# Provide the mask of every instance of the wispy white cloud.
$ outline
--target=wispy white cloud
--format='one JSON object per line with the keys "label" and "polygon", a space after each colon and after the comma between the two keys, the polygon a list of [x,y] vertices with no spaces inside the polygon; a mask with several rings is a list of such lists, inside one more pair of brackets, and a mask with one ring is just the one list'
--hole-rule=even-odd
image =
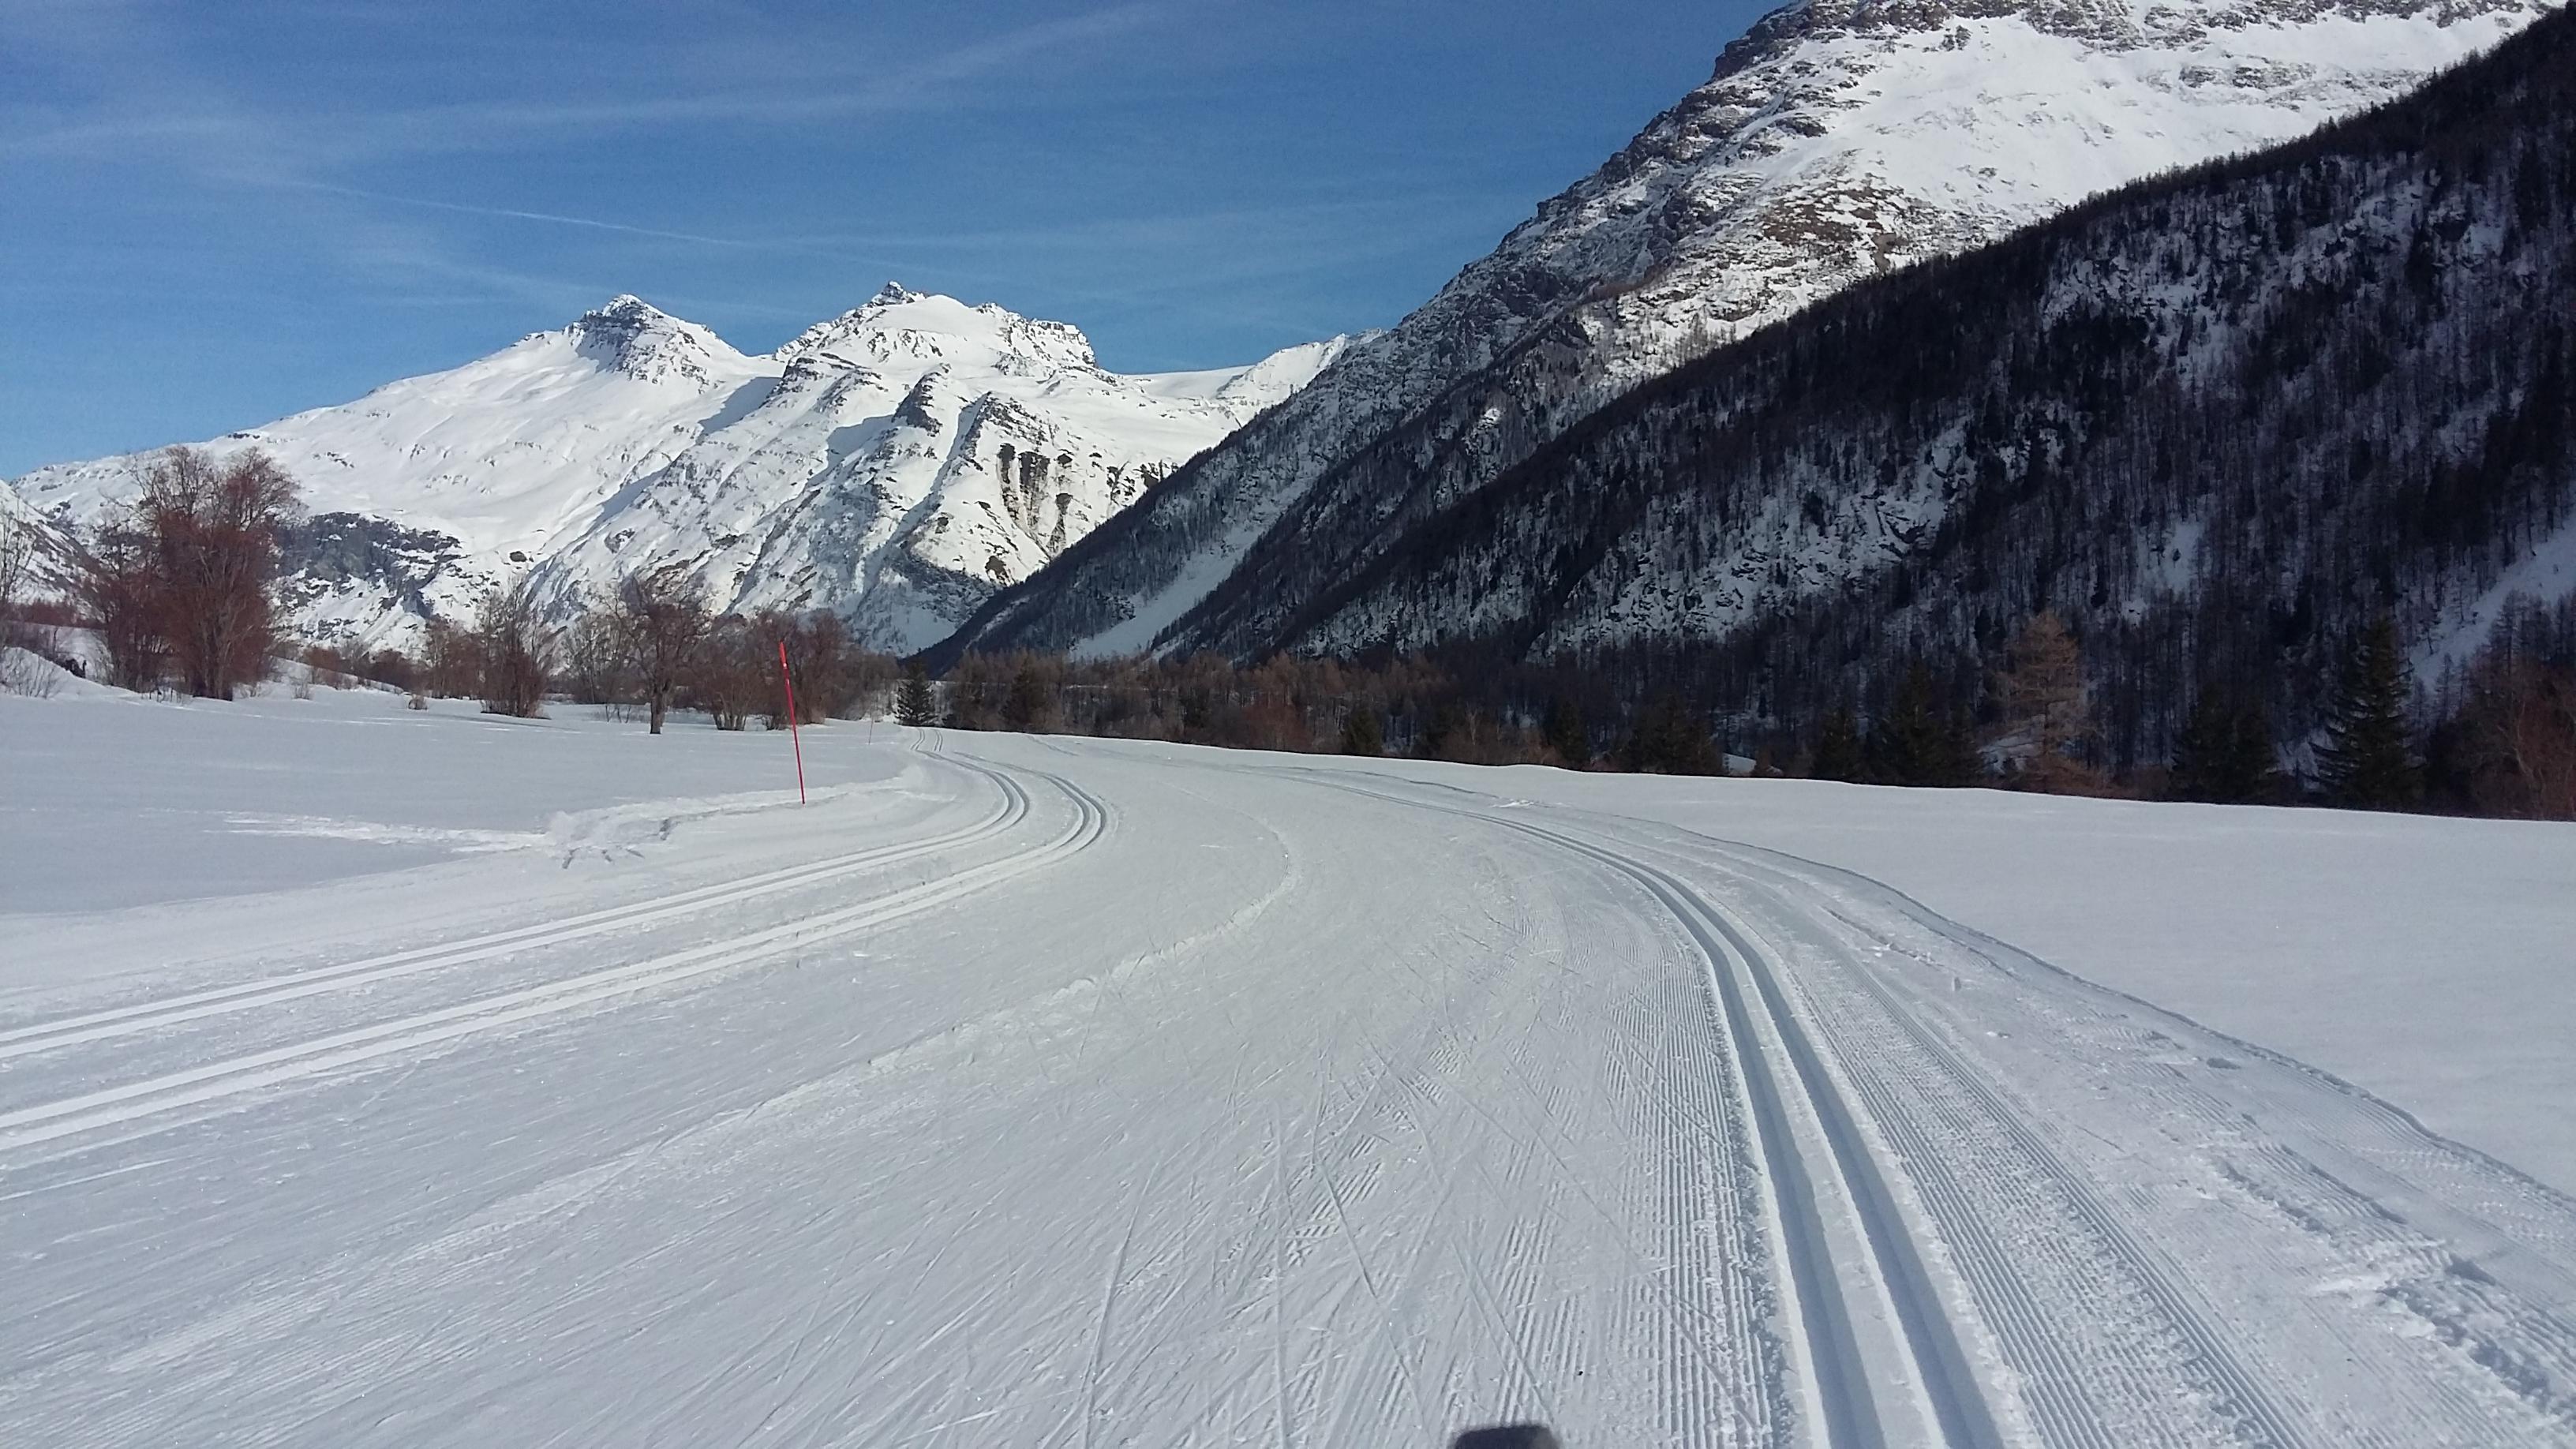
{"label": "wispy white cloud", "polygon": [[106,158],[167,155],[174,145],[229,158],[236,172],[256,160],[280,171],[308,174],[401,157],[533,149],[633,131],[685,127],[770,127],[989,104],[995,92],[970,84],[1073,49],[1143,30],[1170,8],[1159,0],[1132,0],[1076,15],[1028,24],[970,43],[909,58],[876,53],[818,61],[814,45],[779,37],[746,37],[729,42],[728,72],[768,73],[766,81],[694,92],[590,96],[559,100],[499,97],[353,114],[299,113],[252,105],[164,55],[141,24],[119,27],[93,12],[79,25],[16,26],[0,35],[53,55],[63,70],[124,78],[81,105],[16,106],[0,112],[0,155]]}
{"label": "wispy white cloud", "polygon": [[[930,114],[1021,93],[985,83],[1090,50],[1145,28],[1168,11],[1170,0],[1126,0],[944,46],[905,52],[824,43],[764,26],[747,10],[687,59],[703,90],[624,80],[556,100],[517,95],[341,114],[296,107],[253,92],[188,54],[149,6],[118,0],[0,0],[0,79],[18,71],[44,79],[0,100],[0,161],[124,164],[181,175],[212,196],[264,195],[287,202],[279,217],[301,238],[393,295],[474,292],[558,308],[597,289],[470,260],[488,249],[452,229],[404,221],[400,213],[439,213],[581,230],[676,246],[811,257],[882,274],[929,270],[923,258],[855,241],[731,236],[619,217],[410,194],[411,188],[362,184],[404,161],[457,154],[531,152],[641,133],[728,128],[789,131],[860,117]],[[645,69],[647,52],[622,57]]]}

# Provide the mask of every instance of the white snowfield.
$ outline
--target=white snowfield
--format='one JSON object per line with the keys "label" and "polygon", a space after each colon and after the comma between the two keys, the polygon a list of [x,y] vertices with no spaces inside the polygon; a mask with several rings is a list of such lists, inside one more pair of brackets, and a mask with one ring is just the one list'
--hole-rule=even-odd
{"label": "white snowfield", "polygon": [[[323,693],[220,708],[80,695],[0,702],[0,1264],[0,1444],[1435,1444],[1470,1422],[1543,1417],[1573,1445],[2567,1445],[2576,1431],[2576,1146],[2564,1136],[2576,1001],[2576,829],[1413,765],[837,724],[805,732],[814,803],[795,806],[784,737],[404,713],[397,698]],[[2029,926],[2054,965],[2002,942]]]}

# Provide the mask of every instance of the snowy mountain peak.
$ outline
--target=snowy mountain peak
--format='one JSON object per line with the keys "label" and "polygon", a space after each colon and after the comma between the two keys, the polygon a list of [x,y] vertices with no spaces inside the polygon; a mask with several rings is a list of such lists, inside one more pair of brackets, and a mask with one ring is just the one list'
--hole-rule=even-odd
{"label": "snowy mountain peak", "polygon": [[601,307],[585,313],[563,330],[581,354],[604,368],[648,382],[676,381],[700,387],[712,384],[722,364],[741,365],[742,355],[706,328],[670,315],[631,294],[621,294]]}
{"label": "snowy mountain peak", "polygon": [[1072,324],[1028,318],[991,303],[970,305],[949,296],[913,292],[891,281],[864,305],[808,329],[777,350],[776,359],[789,363],[810,359],[883,369],[944,364],[1017,376],[1041,376],[1060,369],[1098,370],[1089,339]]}

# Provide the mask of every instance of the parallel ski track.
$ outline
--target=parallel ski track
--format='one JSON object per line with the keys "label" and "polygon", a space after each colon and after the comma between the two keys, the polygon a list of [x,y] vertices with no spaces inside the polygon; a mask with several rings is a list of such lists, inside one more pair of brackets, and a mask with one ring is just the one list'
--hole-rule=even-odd
{"label": "parallel ski track", "polygon": [[979,843],[1009,831],[1027,816],[1031,805],[1026,790],[1001,772],[960,760],[945,761],[990,780],[1002,794],[994,812],[971,826],[924,840],[874,848],[700,887],[656,899],[454,941],[0,1030],[0,1062],[71,1046],[149,1032],[192,1021],[445,968],[479,962],[653,924]]}
{"label": "parallel ski track", "polygon": [[[1762,954],[1691,888],[1662,870],[1583,841],[1522,822],[1493,822],[1590,857],[1635,879],[1672,912],[1701,948],[1728,1018],[1730,1036],[1750,1047],[1757,1041],[1745,981],[1791,1068],[1784,1077],[1759,1049],[1745,1051],[1741,1068],[1755,1104],[1766,1155],[1782,1174],[1781,1196],[1794,1260],[1809,1260],[1797,1291],[1802,1305],[1828,1319],[1814,1367],[1825,1395],[1828,1444],[1877,1445],[1886,1442],[1879,1409],[1865,1388],[1845,1377],[1857,1358],[1840,1294],[1820,1288],[1833,1282],[1830,1255],[1814,1196],[1814,1180],[1838,1178],[1862,1225],[1868,1249],[1945,1442],[1966,1449],[2000,1449],[2002,1438],[1947,1311],[1857,1121]],[[1785,1101],[1792,1090],[1802,1096],[1830,1148],[1830,1163],[1807,1164],[1787,1129]],[[1820,1355],[1851,1354],[1830,1367]]]}
{"label": "parallel ski track", "polygon": [[[1907,1051],[1932,1078],[1914,1078],[1930,1095],[1926,1099],[1859,1073],[1848,1090],[1833,1090],[1821,1062],[1865,1050],[1876,1063],[1889,1046],[1883,1038],[1832,1047],[1832,1032],[1804,1024],[1787,1002],[1771,952],[1733,919],[1668,873],[1595,844],[1518,820],[1415,798],[1356,792],[1510,828],[1618,866],[1685,918],[1700,914],[1740,958],[1789,1050],[1825,1085],[1817,1096],[1843,1109],[1833,1144],[1871,1162],[1850,1110],[1863,1112],[1907,1162],[1907,1180],[1952,1250],[1949,1261],[1983,1321],[2023,1372],[2023,1406],[2046,1442],[2127,1449],[2136,1428],[2108,1429],[2088,1390],[2108,1386],[2066,1361],[2051,1325],[2058,1316],[2024,1277],[2030,1264],[1994,1240],[1995,1199],[1975,1184],[1999,1178],[1982,1154],[1997,1152],[2012,1166],[2002,1177],[2048,1184],[2051,1210],[2067,1214],[2052,1262],[2056,1281],[2119,1284],[2156,1317],[2188,1382],[2166,1389],[2209,1407],[2235,1441],[2287,1449],[2311,1442],[2293,1416],[2239,1356],[2207,1306],[2192,1298],[2168,1262],[2126,1228],[2117,1209],[2047,1146],[2017,1107],[1867,970],[1850,974]],[[1915,1115],[1938,1097],[1946,1114],[1965,1107],[1984,1135],[1978,1158],[1957,1160],[1960,1143],[1928,1141]],[[1775,897],[1792,884],[1812,886],[1761,853],[1701,838],[1756,887]],[[1925,1280],[1916,1275],[1912,1302],[1938,1308]],[[1874,938],[1876,934],[1828,906],[1827,914]],[[1957,1444],[1961,1427],[1944,1414],[1943,1433]],[[1995,1432],[1991,1416],[1970,1431]],[[1891,1210],[1878,1220],[1902,1229]],[[1934,918],[1946,935],[1964,934]]]}
{"label": "parallel ski track", "polygon": [[918,887],[787,922],[745,936],[488,997],[36,1106],[0,1114],[0,1153],[124,1124],[151,1127],[147,1119],[360,1063],[412,1051],[742,966],[915,914],[1053,865],[1089,847],[1108,831],[1112,813],[1098,798],[1058,776],[1033,771],[1060,789],[1075,808],[1067,828],[1043,844]]}
{"label": "parallel ski track", "polygon": [[[2066,1209],[2109,1255],[2107,1267],[2128,1278],[2180,1338],[2205,1378],[2198,1386],[2250,1442],[2287,1447],[2304,1442],[2288,1416],[2206,1322],[2206,1311],[2195,1305],[2157,1254],[2139,1242],[2097,1190],[2066,1168],[2017,1110],[1874,975],[1863,970],[1850,977],[1882,1009],[1884,1019],[1999,1134],[2020,1160],[2052,1184]],[[2055,1351],[2027,1285],[2011,1273],[1993,1271],[2008,1257],[1990,1244],[1979,1243],[1985,1251],[1962,1253],[1955,1260],[1980,1297],[1994,1304],[1998,1335],[2015,1341],[2025,1357],[2037,1358]],[[2089,1423],[2083,1404],[2066,1402],[2044,1379],[2034,1377],[2028,1385],[2053,1442],[2115,1444]],[[1918,1184],[1957,1231],[1975,1238],[1989,1228],[1952,1182],[1931,1181]],[[1738,859],[1734,867],[1757,879],[1795,880],[1775,864]],[[1914,1157],[1937,1165],[1943,1157],[1930,1142],[1915,1142]],[[1841,916],[1850,928],[1875,936],[1869,927]]]}
{"label": "parallel ski track", "polygon": [[[1775,1208],[1827,1446],[1880,1449],[1888,1442],[1887,1411],[1857,1376],[1861,1361],[1852,1316],[1877,1306],[1845,1302],[1818,1190],[1838,1185],[1860,1223],[1870,1259],[1942,1441],[1959,1449],[2001,1449],[2004,1440],[1951,1318],[1853,1113],[1802,1022],[1789,1005],[1764,956],[1690,886],[1655,866],[1581,839],[1521,821],[1321,780],[1332,788],[1396,804],[1455,815],[1517,832],[1606,866],[1636,882],[1673,915],[1704,957],[1708,988],[1733,1042],[1761,1153],[1774,1183]],[[1793,1131],[1789,1103],[1801,1100],[1820,1129],[1828,1152],[1811,1163]],[[1756,1026],[1758,1020],[1778,1043],[1779,1063]]]}

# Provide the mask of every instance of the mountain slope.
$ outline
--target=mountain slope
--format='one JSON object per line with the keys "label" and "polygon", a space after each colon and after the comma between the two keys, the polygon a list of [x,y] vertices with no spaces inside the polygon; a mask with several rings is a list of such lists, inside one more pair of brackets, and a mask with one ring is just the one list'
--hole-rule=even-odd
{"label": "mountain slope", "polygon": [[1354,575],[1406,526],[1484,484],[1621,390],[1861,279],[1995,239],[2109,185],[2290,138],[2393,95],[2546,12],[2544,0],[2199,3],[1975,4],[1815,1],[1776,11],[1725,52],[1711,81],[1653,123],[1599,171],[1559,196],[1391,332],[1348,353],[1308,388],[1030,582],[993,601],[941,653],[1027,644],[1105,652],[1155,645],[1255,652],[1312,597]]}
{"label": "mountain slope", "polygon": [[68,592],[72,582],[73,552],[71,543],[62,530],[25,502],[13,489],[0,484],[0,561],[0,571],[14,567],[13,581],[21,595],[58,595]]}
{"label": "mountain slope", "polygon": [[[604,587],[640,560],[685,560],[723,608],[837,607],[877,644],[909,649],[942,635],[999,585],[1024,577],[1249,417],[1292,392],[1344,343],[1306,344],[1243,370],[1128,377],[1101,370],[1077,328],[889,286],[864,306],[811,328],[769,356],[744,355],[710,331],[628,297],[456,370],[395,382],[347,405],[314,410],[207,444],[218,452],[262,446],[294,473],[315,516],[290,550],[288,588],[299,627],[322,639],[402,642],[428,613],[463,614],[493,581],[530,567],[558,603]],[[20,494],[51,515],[79,523],[133,492],[149,453],[42,469],[17,481]]]}
{"label": "mountain slope", "polygon": [[2215,678],[2266,701],[2295,737],[2316,719],[2337,652],[2374,611],[2394,610],[2430,683],[2485,635],[2517,592],[2552,607],[2576,595],[2576,16],[2561,13],[2401,102],[2288,147],[2116,194],[1992,248],[1865,286],[1637,391],[1404,538],[1356,579],[1315,599],[1270,642],[1304,652],[1474,644],[1512,658],[1656,654],[1766,724],[1795,723],[1882,689],[1911,656],[1974,662],[2026,613],[2054,607],[2084,636],[2120,759],[2159,758],[2197,681]]}

